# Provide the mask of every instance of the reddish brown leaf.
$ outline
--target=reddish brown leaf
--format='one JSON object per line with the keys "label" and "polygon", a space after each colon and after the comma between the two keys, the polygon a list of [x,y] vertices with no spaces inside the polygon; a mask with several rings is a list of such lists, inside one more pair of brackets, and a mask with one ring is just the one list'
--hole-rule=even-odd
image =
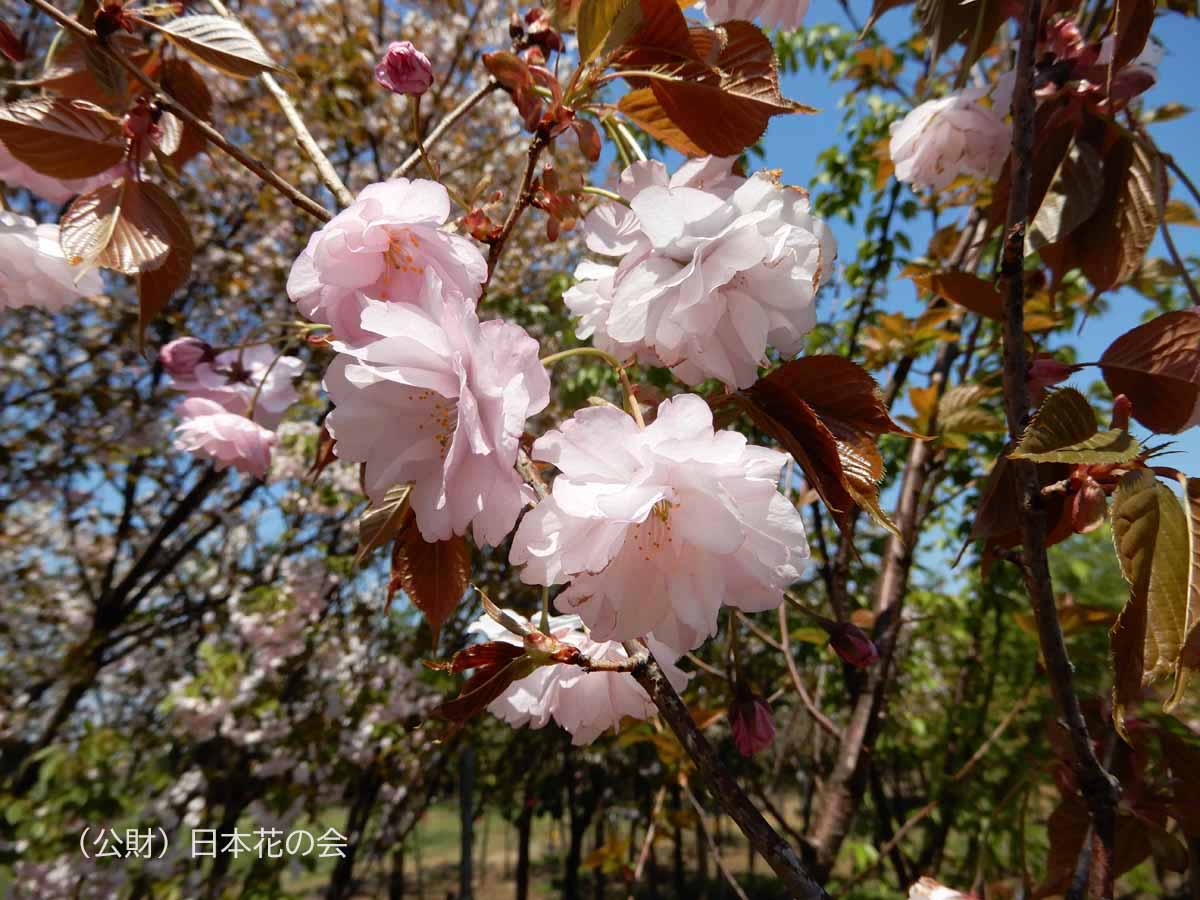
{"label": "reddish brown leaf", "polygon": [[1078,265],[1097,290],[1106,290],[1127,280],[1137,272],[1157,230],[1160,216],[1159,205],[1163,183],[1162,164],[1131,137],[1122,134],[1104,154],[1104,183],[1102,199],[1094,214],[1071,233],[1067,239]]}
{"label": "reddish brown leaf", "polygon": [[470,669],[501,666],[505,665],[522,655],[525,651],[521,645],[502,641],[490,641],[483,643],[470,645],[455,653],[449,665],[449,671],[459,673]]}
{"label": "reddish brown leaf", "polygon": [[43,174],[62,179],[84,178],[99,174],[120,162],[125,152],[125,143],[118,120],[99,107],[84,101],[44,97],[17,101],[0,107],[0,140],[17,159]]}
{"label": "reddish brown leaf", "polygon": [[761,138],[772,116],[816,110],[787,99],[780,94],[777,57],[771,44],[761,30],[747,22],[734,21],[722,26],[726,41],[712,66],[695,57],[696,48],[720,46],[720,36],[704,38],[687,35],[687,49],[639,50],[623,59],[622,64],[635,70],[628,76],[634,88],[619,104],[621,110],[650,133],[684,153],[696,155],[697,151],[734,157]]}
{"label": "reddish brown leaf", "polygon": [[[165,90],[187,110],[203,120],[212,120],[213,99],[203,79],[194,67],[184,59],[173,58],[165,61],[160,69],[159,79]],[[178,148],[168,154],[168,162],[177,170],[205,149],[207,140],[201,132],[192,124],[184,122]]]}
{"label": "reddish brown leaf", "polygon": [[4,20],[0,18],[0,52],[14,62],[23,62],[26,57],[26,49],[23,41]]}
{"label": "reddish brown leaf", "polygon": [[458,696],[441,704],[433,710],[433,715],[461,725],[483,710],[503,693],[513,682],[530,675],[536,665],[522,653],[518,657],[504,664],[479,668],[464,684]]}
{"label": "reddish brown leaf", "polygon": [[1188,837],[1194,839],[1200,838],[1200,749],[1165,729],[1158,730],[1161,747],[1172,776],[1172,797],[1170,803],[1170,813]]}
{"label": "reddish brown leaf", "polygon": [[1128,743],[1130,739],[1125,726],[1125,718],[1136,709],[1142,693],[1143,672],[1145,663],[1145,641],[1147,625],[1147,594],[1133,591],[1110,632],[1110,650],[1114,674],[1112,694],[1113,706],[1113,722],[1119,734]]}
{"label": "reddish brown leaf", "polygon": [[854,502],[866,508],[887,527],[894,528],[878,505],[878,484],[883,475],[883,463],[874,442],[883,433],[909,434],[892,421],[872,377],[857,364],[836,355],[807,356],[781,365],[743,393],[753,419],[782,443],[805,472],[806,478],[842,523]]}
{"label": "reddish brown leaf", "polygon": [[1156,9],[1156,0],[1120,0],[1115,6],[1115,18],[1113,35],[1115,42],[1112,63],[1113,71],[1121,69],[1139,55],[1145,47],[1154,21]]}
{"label": "reddish brown leaf", "polygon": [[388,593],[390,599],[397,589],[403,589],[413,603],[424,615],[432,632],[435,646],[441,626],[457,607],[468,588],[470,575],[470,549],[464,537],[454,536],[447,540],[429,543],[424,540],[417,526],[415,516],[409,507],[404,522],[394,542]]}
{"label": "reddish brown leaf", "polygon": [[982,316],[998,321],[1004,321],[1004,297],[994,284],[964,271],[953,270],[919,276],[913,280],[946,300]]}
{"label": "reddish brown leaf", "polygon": [[1125,333],[1110,345],[1101,358],[1100,365],[1106,382],[1114,394],[1124,394],[1132,401],[1134,418],[1153,431],[1160,433],[1176,433],[1188,424],[1200,398],[1200,310],[1191,309],[1162,315]]}
{"label": "reddish brown leaf", "polygon": [[336,441],[330,433],[326,425],[322,424],[320,430],[314,460],[306,474],[308,480],[315,483],[323,471],[337,459],[336,448]]}

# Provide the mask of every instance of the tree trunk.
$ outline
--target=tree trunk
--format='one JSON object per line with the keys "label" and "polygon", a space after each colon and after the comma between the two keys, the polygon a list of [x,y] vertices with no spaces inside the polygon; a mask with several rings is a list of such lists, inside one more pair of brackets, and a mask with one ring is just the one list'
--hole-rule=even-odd
{"label": "tree trunk", "polygon": [[516,900],[528,900],[530,865],[530,848],[533,814],[533,796],[531,788],[527,782],[522,808],[516,823],[518,834],[517,841],[516,888],[515,894]]}
{"label": "tree trunk", "polygon": [[475,759],[475,750],[467,744],[460,753],[459,778],[460,812],[459,900],[473,900],[473,851]]}
{"label": "tree trunk", "polygon": [[391,870],[389,876],[389,900],[403,900],[405,891],[404,853],[403,845],[393,852]]}

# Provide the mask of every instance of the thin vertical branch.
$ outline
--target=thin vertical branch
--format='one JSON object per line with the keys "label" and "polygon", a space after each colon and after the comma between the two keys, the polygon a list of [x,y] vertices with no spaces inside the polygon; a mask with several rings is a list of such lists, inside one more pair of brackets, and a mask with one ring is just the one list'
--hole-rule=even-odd
{"label": "thin vertical branch", "polygon": [[[289,124],[295,131],[299,145],[315,166],[322,181],[329,189],[337,201],[343,206],[350,206],[354,201],[354,196],[345,185],[307,127],[290,97],[272,74],[265,72],[259,75],[263,83],[279,104]],[[221,15],[230,18],[237,19],[220,0],[209,0],[209,4]]]}
{"label": "thin vertical branch", "polygon": [[[1073,682],[1073,672],[1058,619],[1046,548],[1046,523],[1034,462],[1012,460],[1020,494],[1023,574],[1037,620],[1039,640],[1054,701],[1069,736],[1080,787],[1089,810],[1094,837],[1091,864],[1092,895],[1112,898],[1116,811],[1120,787],[1097,757]],[[1012,181],[1005,228],[1001,273],[1006,289],[1004,332],[1004,386],[1009,432],[1014,439],[1023,431],[1029,407],[1024,336],[1024,239],[1029,212],[1034,145],[1034,57],[1041,12],[1041,0],[1026,0],[1021,30],[1013,103]]]}

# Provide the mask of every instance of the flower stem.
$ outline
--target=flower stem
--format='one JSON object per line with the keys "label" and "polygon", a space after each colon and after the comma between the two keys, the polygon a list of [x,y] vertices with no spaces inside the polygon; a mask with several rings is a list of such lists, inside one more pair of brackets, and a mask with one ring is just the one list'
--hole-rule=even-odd
{"label": "flower stem", "polygon": [[607,189],[592,185],[585,185],[580,189],[580,193],[596,195],[622,204],[628,208],[631,204],[626,198],[615,192]]}
{"label": "flower stem", "polygon": [[635,392],[624,365],[615,357],[605,351],[592,347],[579,347],[562,351],[543,358],[541,361],[546,368],[564,359],[574,356],[594,356],[600,358],[616,371],[624,392],[628,410],[640,428],[645,428],[645,423],[638,403],[636,399]]}

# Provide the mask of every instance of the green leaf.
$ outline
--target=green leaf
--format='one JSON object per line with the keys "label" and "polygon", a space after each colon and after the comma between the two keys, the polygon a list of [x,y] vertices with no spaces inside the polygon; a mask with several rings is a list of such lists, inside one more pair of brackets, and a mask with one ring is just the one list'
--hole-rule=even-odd
{"label": "green leaf", "polygon": [[955,433],[970,434],[1002,432],[1006,430],[1005,423],[997,413],[982,406],[983,401],[996,393],[995,389],[975,384],[958,385],[946,391],[939,402],[937,422],[940,430],[944,433]]}
{"label": "green leaf", "polygon": [[383,501],[379,506],[368,509],[359,519],[359,548],[355,558],[355,565],[361,565],[372,552],[390,542],[399,533],[404,522],[411,484],[395,485],[387,491]]}
{"label": "green leaf", "polygon": [[[1183,644],[1188,602],[1190,555],[1187,518],[1176,496],[1148,470],[1142,469],[1127,473],[1117,485],[1112,508],[1112,526],[1114,545],[1122,573],[1131,586],[1131,597],[1114,631],[1114,643],[1119,629],[1127,629],[1120,637],[1126,647],[1136,647],[1138,625],[1144,630],[1141,646],[1141,683],[1155,681],[1174,675]],[[1132,698],[1127,688],[1118,693],[1122,684],[1127,684],[1133,673],[1118,669],[1118,685],[1114,692],[1114,721],[1123,728],[1118,712]],[[1128,665],[1135,653],[1126,653],[1125,660]]]}
{"label": "green leaf", "polygon": [[1186,605],[1183,646],[1180,651],[1175,685],[1165,707],[1168,712],[1172,711],[1183,698],[1192,670],[1200,668],[1200,479],[1190,478],[1180,475],[1179,480],[1183,488],[1186,503],[1189,550]]}
{"label": "green leaf", "polygon": [[639,30],[644,21],[641,0],[583,0],[578,11],[577,33],[581,65],[588,63],[604,49],[617,47]]}
{"label": "green leaf", "polygon": [[1083,464],[1110,464],[1131,462],[1142,452],[1140,446],[1124,429],[1098,432],[1094,412],[1090,404],[1082,394],[1070,387],[1050,392],[1011,454],[1013,458],[1044,462]]}

